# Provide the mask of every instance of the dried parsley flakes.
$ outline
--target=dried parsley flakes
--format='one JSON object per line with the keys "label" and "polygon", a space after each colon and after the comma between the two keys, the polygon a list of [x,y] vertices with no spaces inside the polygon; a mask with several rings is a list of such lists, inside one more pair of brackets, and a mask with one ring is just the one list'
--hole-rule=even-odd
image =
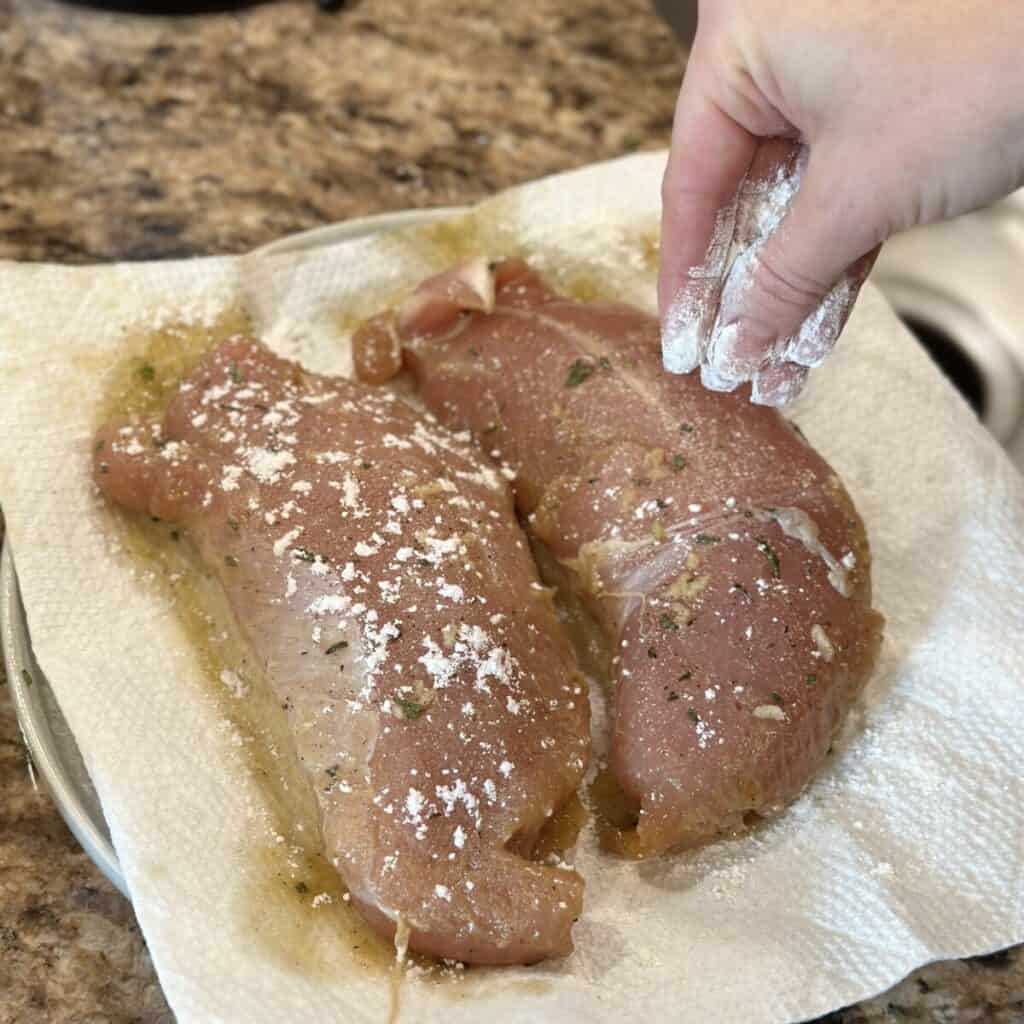
{"label": "dried parsley flakes", "polygon": [[592,376],[595,371],[594,364],[582,358],[578,358],[571,365],[568,370],[565,384],[566,387],[577,387],[583,383]]}
{"label": "dried parsley flakes", "polygon": [[408,720],[414,720],[420,716],[424,710],[424,705],[410,699],[398,697],[394,699],[398,705],[404,718]]}
{"label": "dried parsley flakes", "polygon": [[771,573],[774,578],[779,578],[780,574],[780,561],[777,554],[768,541],[762,538],[757,538],[757,548],[767,559],[771,567]]}

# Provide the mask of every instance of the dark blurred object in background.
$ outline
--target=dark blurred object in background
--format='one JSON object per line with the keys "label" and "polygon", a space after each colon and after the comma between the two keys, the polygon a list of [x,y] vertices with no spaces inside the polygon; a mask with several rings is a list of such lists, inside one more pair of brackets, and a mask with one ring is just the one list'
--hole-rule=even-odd
{"label": "dark blurred object in background", "polygon": [[681,44],[689,50],[692,45],[697,26],[698,0],[653,0],[653,5],[660,16],[670,25]]}
{"label": "dark blurred object in background", "polygon": [[266,0],[64,0],[64,2],[83,6],[108,9],[134,13],[169,15],[218,12],[236,10],[251,6]]}
{"label": "dark blurred object in background", "polygon": [[[86,6],[135,13],[167,15],[180,15],[230,11],[269,2],[269,0],[64,0],[64,2]],[[349,0],[316,0],[316,6],[325,11],[337,11],[346,6]]]}

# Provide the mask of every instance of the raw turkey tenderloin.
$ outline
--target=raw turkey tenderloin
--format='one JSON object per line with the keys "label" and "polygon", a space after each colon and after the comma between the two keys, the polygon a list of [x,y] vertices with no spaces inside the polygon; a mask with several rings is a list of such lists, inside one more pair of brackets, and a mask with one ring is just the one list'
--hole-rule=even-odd
{"label": "raw turkey tenderloin", "polygon": [[238,339],[221,346],[181,385],[162,422],[108,426],[99,432],[94,459],[95,479],[107,497],[123,506],[182,524],[225,588],[235,614],[287,714],[318,802],[326,852],[350,888],[352,899],[376,930],[392,936],[399,920],[411,928],[410,948],[445,958],[489,964],[531,962],[571,951],[570,927],[581,911],[582,881],[576,872],[527,860],[544,822],[573,795],[585,769],[589,747],[587,697],[515,518],[507,482],[463,441],[391,396],[349,381],[310,375],[251,341]]}
{"label": "raw turkey tenderloin", "polygon": [[877,654],[882,619],[871,609],[869,554],[864,528],[838,476],[785,419],[739,395],[707,392],[695,376],[671,376],[662,370],[657,320],[627,305],[575,302],[557,295],[522,261],[489,266],[479,261],[424,282],[396,314],[381,314],[357,333],[356,355],[370,351],[373,337],[401,344],[423,401],[445,424],[474,431],[487,452],[514,467],[516,503],[534,538],[542,543],[602,626],[613,653],[614,716],[609,766],[625,797],[625,818],[604,834],[607,845],[626,855],[645,856],[737,831],[794,797],[823,761],[845,712],[865,683]]}

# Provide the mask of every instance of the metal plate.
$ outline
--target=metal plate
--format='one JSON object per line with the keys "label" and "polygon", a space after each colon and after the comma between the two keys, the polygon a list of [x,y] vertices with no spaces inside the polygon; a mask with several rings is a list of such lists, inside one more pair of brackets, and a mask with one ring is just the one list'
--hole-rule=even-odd
{"label": "metal plate", "polygon": [[[6,537],[0,557],[0,634],[8,680],[19,725],[39,779],[51,795],[64,820],[89,857],[123,894],[129,895],[97,794],[74,738],[44,674],[34,657],[9,542]],[[394,212],[318,228],[280,240],[254,251],[258,255],[274,255],[323,247],[343,241],[401,227],[430,222],[464,212],[464,206]]]}
{"label": "metal plate", "polygon": [[17,718],[37,775],[51,795],[63,818],[88,855],[121,892],[127,895],[127,890],[98,798],[75,741],[46,679],[34,658],[9,543],[5,537],[0,563],[0,630],[7,674]]}
{"label": "metal plate", "polygon": [[464,206],[455,206],[416,210],[405,210],[354,219],[343,223],[323,226],[277,240],[253,251],[254,255],[275,255],[324,247],[344,241],[396,229],[443,219],[466,212],[468,208]]}

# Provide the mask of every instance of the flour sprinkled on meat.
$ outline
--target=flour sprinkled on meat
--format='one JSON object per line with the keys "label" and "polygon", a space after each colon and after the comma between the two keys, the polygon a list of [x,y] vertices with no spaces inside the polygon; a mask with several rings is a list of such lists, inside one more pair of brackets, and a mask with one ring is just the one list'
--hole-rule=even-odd
{"label": "flour sprinkled on meat", "polygon": [[[524,963],[571,951],[570,927],[581,911],[582,883],[577,873],[527,860],[543,824],[573,795],[585,769],[589,750],[588,708],[576,669],[515,518],[508,483],[461,438],[389,395],[343,380],[310,375],[248,339],[223,344],[180,386],[162,421],[106,426],[95,444],[94,475],[104,493],[120,505],[182,525],[224,587],[235,615],[287,715],[306,771],[318,798],[326,854],[344,878],[355,906],[385,936],[408,926],[409,948],[446,958],[481,963]],[[245,700],[246,682],[228,674],[221,681],[235,699]]]}

